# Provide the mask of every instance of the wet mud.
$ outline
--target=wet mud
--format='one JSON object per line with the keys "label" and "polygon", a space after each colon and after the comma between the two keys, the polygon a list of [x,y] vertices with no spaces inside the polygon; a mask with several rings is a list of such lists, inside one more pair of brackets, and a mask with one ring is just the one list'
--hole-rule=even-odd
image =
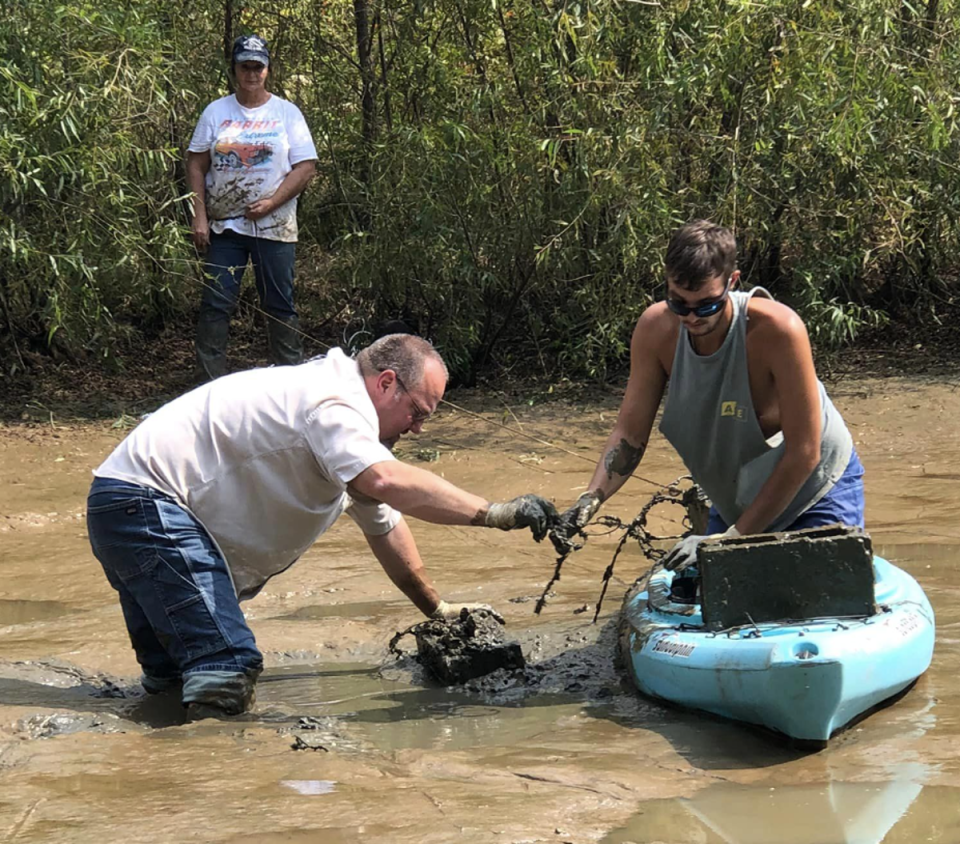
{"label": "wet mud", "polygon": [[418,661],[433,679],[446,686],[462,684],[497,671],[511,671],[524,668],[525,662],[519,643],[505,640],[502,620],[493,611],[482,609],[471,611],[463,607],[460,617],[453,621],[431,619],[420,623],[397,635],[390,642],[390,651],[399,654],[398,642],[406,635],[412,635],[416,639]]}
{"label": "wet mud", "polygon": [[[619,533],[596,534],[566,560],[539,616],[533,610],[555,569],[555,549],[515,533],[411,524],[426,565],[445,599],[490,603],[505,616],[504,640],[518,644],[526,663],[445,688],[426,672],[409,637],[399,659],[387,650],[391,637],[423,619],[388,582],[354,525],[345,520],[244,608],[267,662],[254,712],[232,720],[187,723],[176,695],[144,696],[115,597],[87,546],[82,512],[90,472],[124,432],[104,427],[0,428],[0,714],[0,837],[15,842],[173,841],[260,842],[633,842],[838,844],[960,840],[960,435],[960,396],[950,383],[864,380],[830,389],[850,426],[866,469],[867,519],[875,551],[914,574],[934,604],[938,631],[933,666],[909,693],[811,754],[778,745],[763,733],[709,716],[668,708],[637,696],[614,662],[620,598],[648,565],[632,542],[621,551],[597,625],[590,622]],[[512,408],[526,432],[564,444],[577,456],[553,451],[447,410],[403,448],[437,455],[429,470],[494,500],[532,491],[568,506],[583,490],[617,411],[613,398],[606,404]],[[666,444],[655,437],[638,472],[666,483],[684,472]],[[602,511],[629,522],[655,489],[633,480]],[[676,513],[651,511],[649,529],[662,536],[680,531]]]}

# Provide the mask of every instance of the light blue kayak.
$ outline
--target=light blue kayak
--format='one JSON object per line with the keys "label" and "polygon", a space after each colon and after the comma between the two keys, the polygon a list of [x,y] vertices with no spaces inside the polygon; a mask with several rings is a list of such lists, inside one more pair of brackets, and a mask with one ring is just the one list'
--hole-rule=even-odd
{"label": "light blue kayak", "polygon": [[715,632],[703,629],[699,605],[673,603],[669,596],[674,573],[661,570],[651,575],[645,591],[631,590],[625,599],[621,621],[620,651],[633,682],[643,694],[747,723],[759,725],[804,742],[824,743],[837,731],[910,686],[930,665],[934,643],[934,614],[926,595],[913,577],[880,557],[873,557],[877,614],[861,618],[826,618],[799,622],[765,623]]}

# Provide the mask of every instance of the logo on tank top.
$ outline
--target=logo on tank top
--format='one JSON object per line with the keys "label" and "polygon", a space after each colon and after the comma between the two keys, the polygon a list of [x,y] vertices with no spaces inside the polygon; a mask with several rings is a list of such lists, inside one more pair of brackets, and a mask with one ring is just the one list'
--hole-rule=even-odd
{"label": "logo on tank top", "polygon": [[730,417],[738,419],[744,419],[744,407],[738,407],[738,403],[735,401],[723,401],[721,404],[721,417]]}

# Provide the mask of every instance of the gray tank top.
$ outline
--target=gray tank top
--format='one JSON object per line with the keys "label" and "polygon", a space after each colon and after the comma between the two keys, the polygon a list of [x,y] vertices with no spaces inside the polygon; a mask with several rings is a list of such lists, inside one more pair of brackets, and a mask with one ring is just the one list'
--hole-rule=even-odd
{"label": "gray tank top", "polygon": [[[753,294],[772,298],[766,289],[758,287],[748,292],[733,291],[730,295],[733,305],[733,319],[723,343],[714,354],[699,356],[693,349],[687,329],[681,323],[665,407],[659,429],[680,455],[691,475],[707,494],[725,522],[732,526],[766,483],[784,451],[783,433],[776,433],[769,441],[763,436],[753,404],[748,375],[746,348],[747,306]],[[767,530],[783,530],[822,498],[841,477],[852,455],[853,443],[848,429],[818,380],[822,417],[820,462],[780,517]]]}

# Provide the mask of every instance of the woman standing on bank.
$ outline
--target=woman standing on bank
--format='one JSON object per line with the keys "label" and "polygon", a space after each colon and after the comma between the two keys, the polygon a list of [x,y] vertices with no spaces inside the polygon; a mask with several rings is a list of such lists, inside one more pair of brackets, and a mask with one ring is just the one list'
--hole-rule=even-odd
{"label": "woman standing on bank", "polygon": [[225,373],[229,320],[237,304],[241,280],[249,259],[253,264],[259,301],[266,314],[269,349],[274,364],[297,364],[302,359],[299,325],[293,299],[294,257],[298,232],[296,214],[297,199],[315,173],[317,152],[302,113],[295,105],[266,91],[270,57],[267,43],[256,35],[238,37],[233,46],[231,70],[236,81],[236,93],[210,103],[203,112],[190,143],[187,160],[187,183],[194,196],[193,239],[197,249],[205,252],[205,282],[196,337],[197,362],[200,374],[211,380]]}

